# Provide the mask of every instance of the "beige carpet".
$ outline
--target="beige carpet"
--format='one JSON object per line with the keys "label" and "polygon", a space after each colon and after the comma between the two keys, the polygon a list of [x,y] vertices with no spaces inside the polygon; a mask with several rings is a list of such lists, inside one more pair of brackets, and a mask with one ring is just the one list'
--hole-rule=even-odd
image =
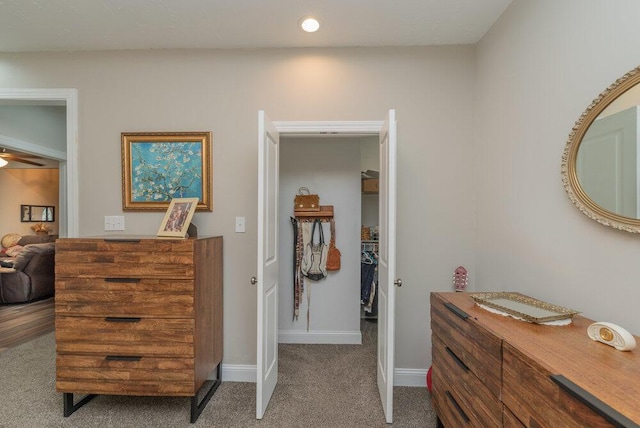
{"label": "beige carpet", "polygon": [[[255,420],[255,383],[223,382],[218,390],[195,424],[189,424],[189,398],[152,397],[99,396],[66,419],[62,414],[62,394],[55,391],[55,350],[54,335],[50,334],[0,354],[0,428],[61,427],[276,427],[325,428],[360,427],[365,428],[386,427],[375,379],[375,324],[363,322],[363,345],[279,345],[279,381],[264,418]],[[394,392],[394,427],[416,427],[427,428],[436,426],[435,416],[431,407],[429,394],[426,388],[395,387]]]}

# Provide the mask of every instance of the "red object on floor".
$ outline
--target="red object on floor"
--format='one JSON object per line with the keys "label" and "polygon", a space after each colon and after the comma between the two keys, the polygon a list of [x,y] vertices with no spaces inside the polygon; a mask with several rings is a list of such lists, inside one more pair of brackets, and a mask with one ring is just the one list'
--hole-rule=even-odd
{"label": "red object on floor", "polygon": [[427,387],[430,393],[431,393],[432,389],[432,368],[430,365],[430,369],[429,367],[426,378]]}

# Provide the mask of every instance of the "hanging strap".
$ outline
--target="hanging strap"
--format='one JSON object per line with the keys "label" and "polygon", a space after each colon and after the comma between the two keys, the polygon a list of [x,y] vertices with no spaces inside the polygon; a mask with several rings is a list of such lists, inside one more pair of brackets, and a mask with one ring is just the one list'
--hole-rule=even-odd
{"label": "hanging strap", "polygon": [[315,219],[314,223],[313,224],[311,236],[311,245],[313,246],[317,245],[314,241],[315,237],[315,233],[316,225],[318,225],[319,231],[319,240],[318,244],[324,244],[324,240],[323,229],[322,225],[319,219]]}
{"label": "hanging strap", "polygon": [[330,242],[330,248],[335,248],[335,222],[333,218],[331,218],[330,223],[330,235],[331,233]]}

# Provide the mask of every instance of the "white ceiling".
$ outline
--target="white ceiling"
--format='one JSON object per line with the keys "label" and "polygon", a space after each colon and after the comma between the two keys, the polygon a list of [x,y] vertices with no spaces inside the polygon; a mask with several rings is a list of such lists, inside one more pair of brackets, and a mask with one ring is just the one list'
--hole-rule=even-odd
{"label": "white ceiling", "polygon": [[[0,0],[0,52],[39,51],[200,48],[335,47],[358,46],[411,46],[477,43],[513,0],[36,0]],[[297,27],[298,19],[311,14],[321,20],[321,30],[312,34],[305,33]]]}

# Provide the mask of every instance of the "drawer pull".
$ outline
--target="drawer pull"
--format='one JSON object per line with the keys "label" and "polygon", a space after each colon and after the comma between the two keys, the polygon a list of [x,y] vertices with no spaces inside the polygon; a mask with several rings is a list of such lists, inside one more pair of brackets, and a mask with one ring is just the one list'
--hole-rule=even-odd
{"label": "drawer pull", "polygon": [[449,355],[453,358],[456,363],[466,371],[468,372],[470,370],[468,366],[448,347],[445,347],[446,350]]}
{"label": "drawer pull", "polygon": [[105,278],[104,280],[105,282],[118,283],[138,283],[142,280],[139,278]]}
{"label": "drawer pull", "polygon": [[550,375],[551,380],[561,387],[562,389],[581,402],[612,424],[617,427],[638,427],[639,425],[626,417],[608,405],[580,387],[562,375]]}
{"label": "drawer pull", "polygon": [[449,391],[445,391],[448,398],[452,403],[462,418],[468,423],[470,422],[470,419],[463,410],[454,398]]}
{"label": "drawer pull", "polygon": [[127,361],[134,362],[139,361],[143,358],[140,356],[123,356],[113,355],[109,355],[105,357],[105,360],[110,361]]}
{"label": "drawer pull", "polygon": [[129,317],[106,317],[105,320],[107,322],[111,322],[130,323],[136,323],[141,321],[141,318]]}
{"label": "drawer pull", "polygon": [[461,319],[466,320],[469,318],[469,315],[451,303],[445,303],[445,306],[452,312]]}

